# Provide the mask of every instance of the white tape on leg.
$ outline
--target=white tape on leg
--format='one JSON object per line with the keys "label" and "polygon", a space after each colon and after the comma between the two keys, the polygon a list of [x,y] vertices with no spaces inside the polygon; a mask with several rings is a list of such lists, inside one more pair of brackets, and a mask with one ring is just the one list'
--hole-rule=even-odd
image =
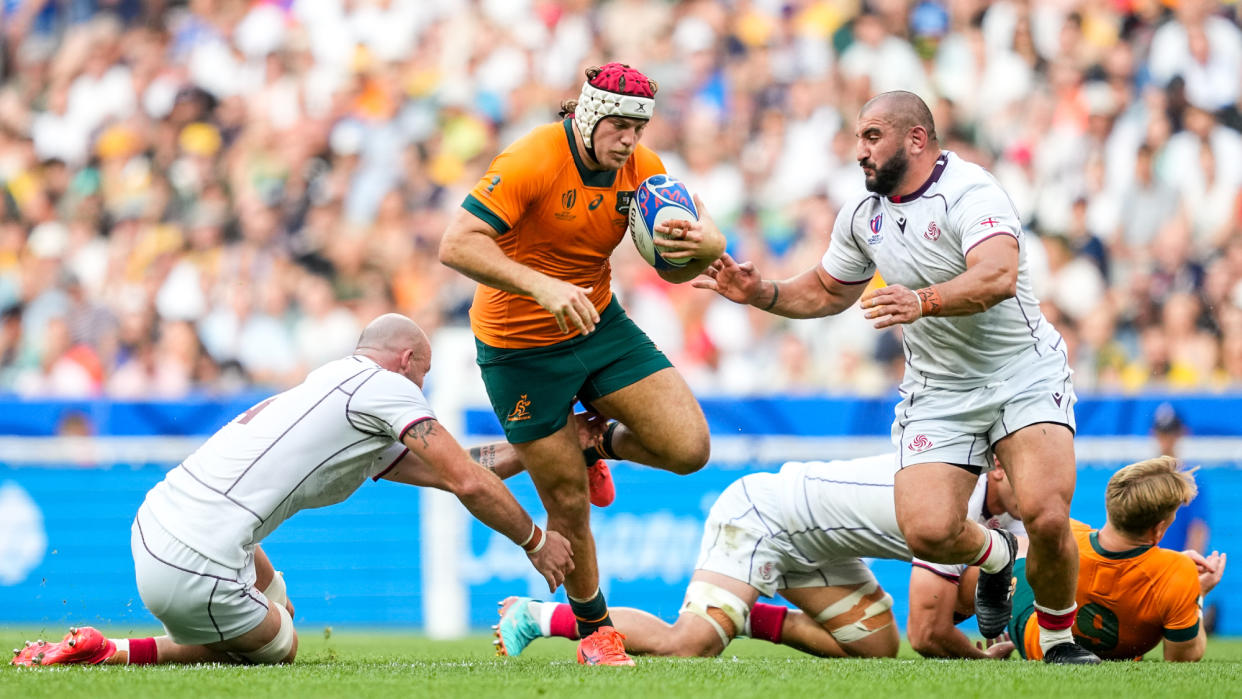
{"label": "white tape on leg", "polygon": [[267,589],[262,591],[269,601],[282,607],[286,606],[288,602],[286,585],[281,571],[275,571],[274,576]]}
{"label": "white tape on leg", "polygon": [[239,653],[254,663],[263,664],[274,664],[279,663],[288,657],[293,648],[296,637],[293,623],[286,608],[282,605],[276,604],[276,609],[280,618],[280,626],[275,637],[269,643],[254,651]]}
{"label": "white tape on leg", "polygon": [[685,601],[679,613],[693,614],[709,622],[719,635],[723,644],[727,647],[733,636],[707,611],[712,608],[719,609],[734,624],[733,635],[742,633],[747,627],[750,608],[745,602],[732,593],[714,584],[701,581],[694,581],[688,586]]}
{"label": "white tape on leg", "polygon": [[845,613],[852,609],[868,595],[873,593],[878,587],[877,581],[872,580],[821,611],[815,618],[816,623],[824,624],[830,619]]}

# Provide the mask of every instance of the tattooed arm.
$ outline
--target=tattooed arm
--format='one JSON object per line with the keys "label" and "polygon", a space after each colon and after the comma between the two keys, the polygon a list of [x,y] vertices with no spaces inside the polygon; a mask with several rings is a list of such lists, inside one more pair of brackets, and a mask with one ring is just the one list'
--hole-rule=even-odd
{"label": "tattooed arm", "polygon": [[[557,532],[540,530],[494,472],[472,461],[454,437],[434,419],[428,418],[409,426],[401,438],[410,453],[401,462],[412,456],[423,465],[439,487],[454,494],[472,515],[484,524],[523,547],[533,565],[549,584],[549,591],[553,593],[573,567],[571,544]],[[540,543],[532,548],[529,541],[538,537]],[[393,480],[403,480],[390,472],[387,477]]]}
{"label": "tattooed arm", "polygon": [[[472,447],[466,451],[470,459],[503,479],[507,479],[523,471],[524,467],[512,445],[502,441]],[[411,449],[395,466],[384,475],[383,479],[419,486],[450,490],[437,471],[424,461]],[[606,420],[590,413],[579,413],[571,417],[576,423],[581,447],[585,449],[607,426]],[[417,429],[417,424],[411,430]]]}
{"label": "tattooed arm", "polygon": [[[444,490],[451,490],[438,471],[419,457],[412,451],[407,451],[394,467],[383,475],[383,479],[423,487],[432,487]],[[506,479],[522,471],[523,467],[512,446],[502,441],[469,448],[467,452],[468,458],[502,479]]]}
{"label": "tattooed arm", "polygon": [[409,451],[383,478],[388,480],[415,485],[435,487],[455,494],[476,517],[493,528],[518,542],[529,533],[531,520],[514,499],[493,470],[482,468],[470,458],[454,437],[436,419],[426,419],[409,427],[401,439]]}

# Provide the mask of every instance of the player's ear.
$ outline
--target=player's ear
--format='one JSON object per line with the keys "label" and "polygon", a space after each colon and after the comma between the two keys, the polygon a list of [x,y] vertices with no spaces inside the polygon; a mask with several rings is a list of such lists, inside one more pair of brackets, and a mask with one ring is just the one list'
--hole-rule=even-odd
{"label": "player's ear", "polygon": [[928,144],[928,132],[922,125],[916,125],[910,129],[907,136],[910,146],[910,151],[917,154],[926,149]]}

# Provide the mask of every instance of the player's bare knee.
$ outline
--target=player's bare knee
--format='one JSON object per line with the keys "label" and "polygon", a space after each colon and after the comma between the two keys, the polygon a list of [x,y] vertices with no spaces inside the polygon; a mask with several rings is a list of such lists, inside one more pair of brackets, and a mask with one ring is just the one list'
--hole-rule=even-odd
{"label": "player's bare knee", "polygon": [[946,552],[953,550],[964,529],[964,521],[936,520],[928,519],[915,525],[905,532],[909,547],[914,555],[919,558],[940,563],[944,559]]}
{"label": "player's bare knee", "polygon": [[559,481],[543,493],[542,499],[551,519],[556,519],[576,523],[583,523],[589,519],[589,495],[585,479],[580,482],[569,480]]}
{"label": "player's bare knee", "polygon": [[702,443],[684,444],[671,456],[670,463],[666,465],[669,470],[679,475],[687,475],[697,472],[706,465],[710,456],[710,445],[706,441]]}
{"label": "player's bare knee", "polygon": [[927,625],[910,625],[907,629],[907,638],[913,650],[921,655],[936,655],[938,649],[932,629]]}
{"label": "player's bare knee", "polygon": [[1031,513],[1024,512],[1023,524],[1030,539],[1037,547],[1043,544],[1054,545],[1061,541],[1070,537],[1068,510],[1057,503],[1040,507]]}

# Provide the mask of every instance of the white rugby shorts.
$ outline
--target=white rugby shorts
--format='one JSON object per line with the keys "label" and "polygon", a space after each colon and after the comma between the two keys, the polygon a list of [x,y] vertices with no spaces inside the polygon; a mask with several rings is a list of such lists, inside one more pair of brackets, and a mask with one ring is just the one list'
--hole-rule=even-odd
{"label": "white rugby shorts", "polygon": [[236,638],[257,627],[267,615],[269,602],[262,592],[254,587],[256,576],[252,552],[248,552],[244,566],[240,569],[231,569],[214,562],[186,546],[167,532],[144,507],[140,508],[131,529],[131,544],[138,590],[146,608],[160,620],[169,636],[178,644],[203,645]]}
{"label": "white rugby shorts", "polygon": [[706,522],[696,569],[718,573],[746,583],[768,597],[773,597],[777,590],[851,585],[875,581],[874,574],[860,558],[854,557],[825,560],[810,560],[798,552],[779,520],[780,505],[779,492],[761,487],[746,488],[744,483],[753,485],[765,478],[776,479],[777,474],[755,474],[731,483],[712,506]]}
{"label": "white rugby shorts", "polygon": [[946,463],[989,470],[993,467],[991,446],[1015,431],[1034,424],[1047,422],[1066,425],[1072,431],[1076,430],[1073,406],[1077,401],[1063,347],[1043,354],[1008,378],[975,388],[960,390],[918,385],[914,380],[906,381],[901,388],[902,399],[896,407],[891,437],[899,452],[899,463],[902,468],[921,463]]}

